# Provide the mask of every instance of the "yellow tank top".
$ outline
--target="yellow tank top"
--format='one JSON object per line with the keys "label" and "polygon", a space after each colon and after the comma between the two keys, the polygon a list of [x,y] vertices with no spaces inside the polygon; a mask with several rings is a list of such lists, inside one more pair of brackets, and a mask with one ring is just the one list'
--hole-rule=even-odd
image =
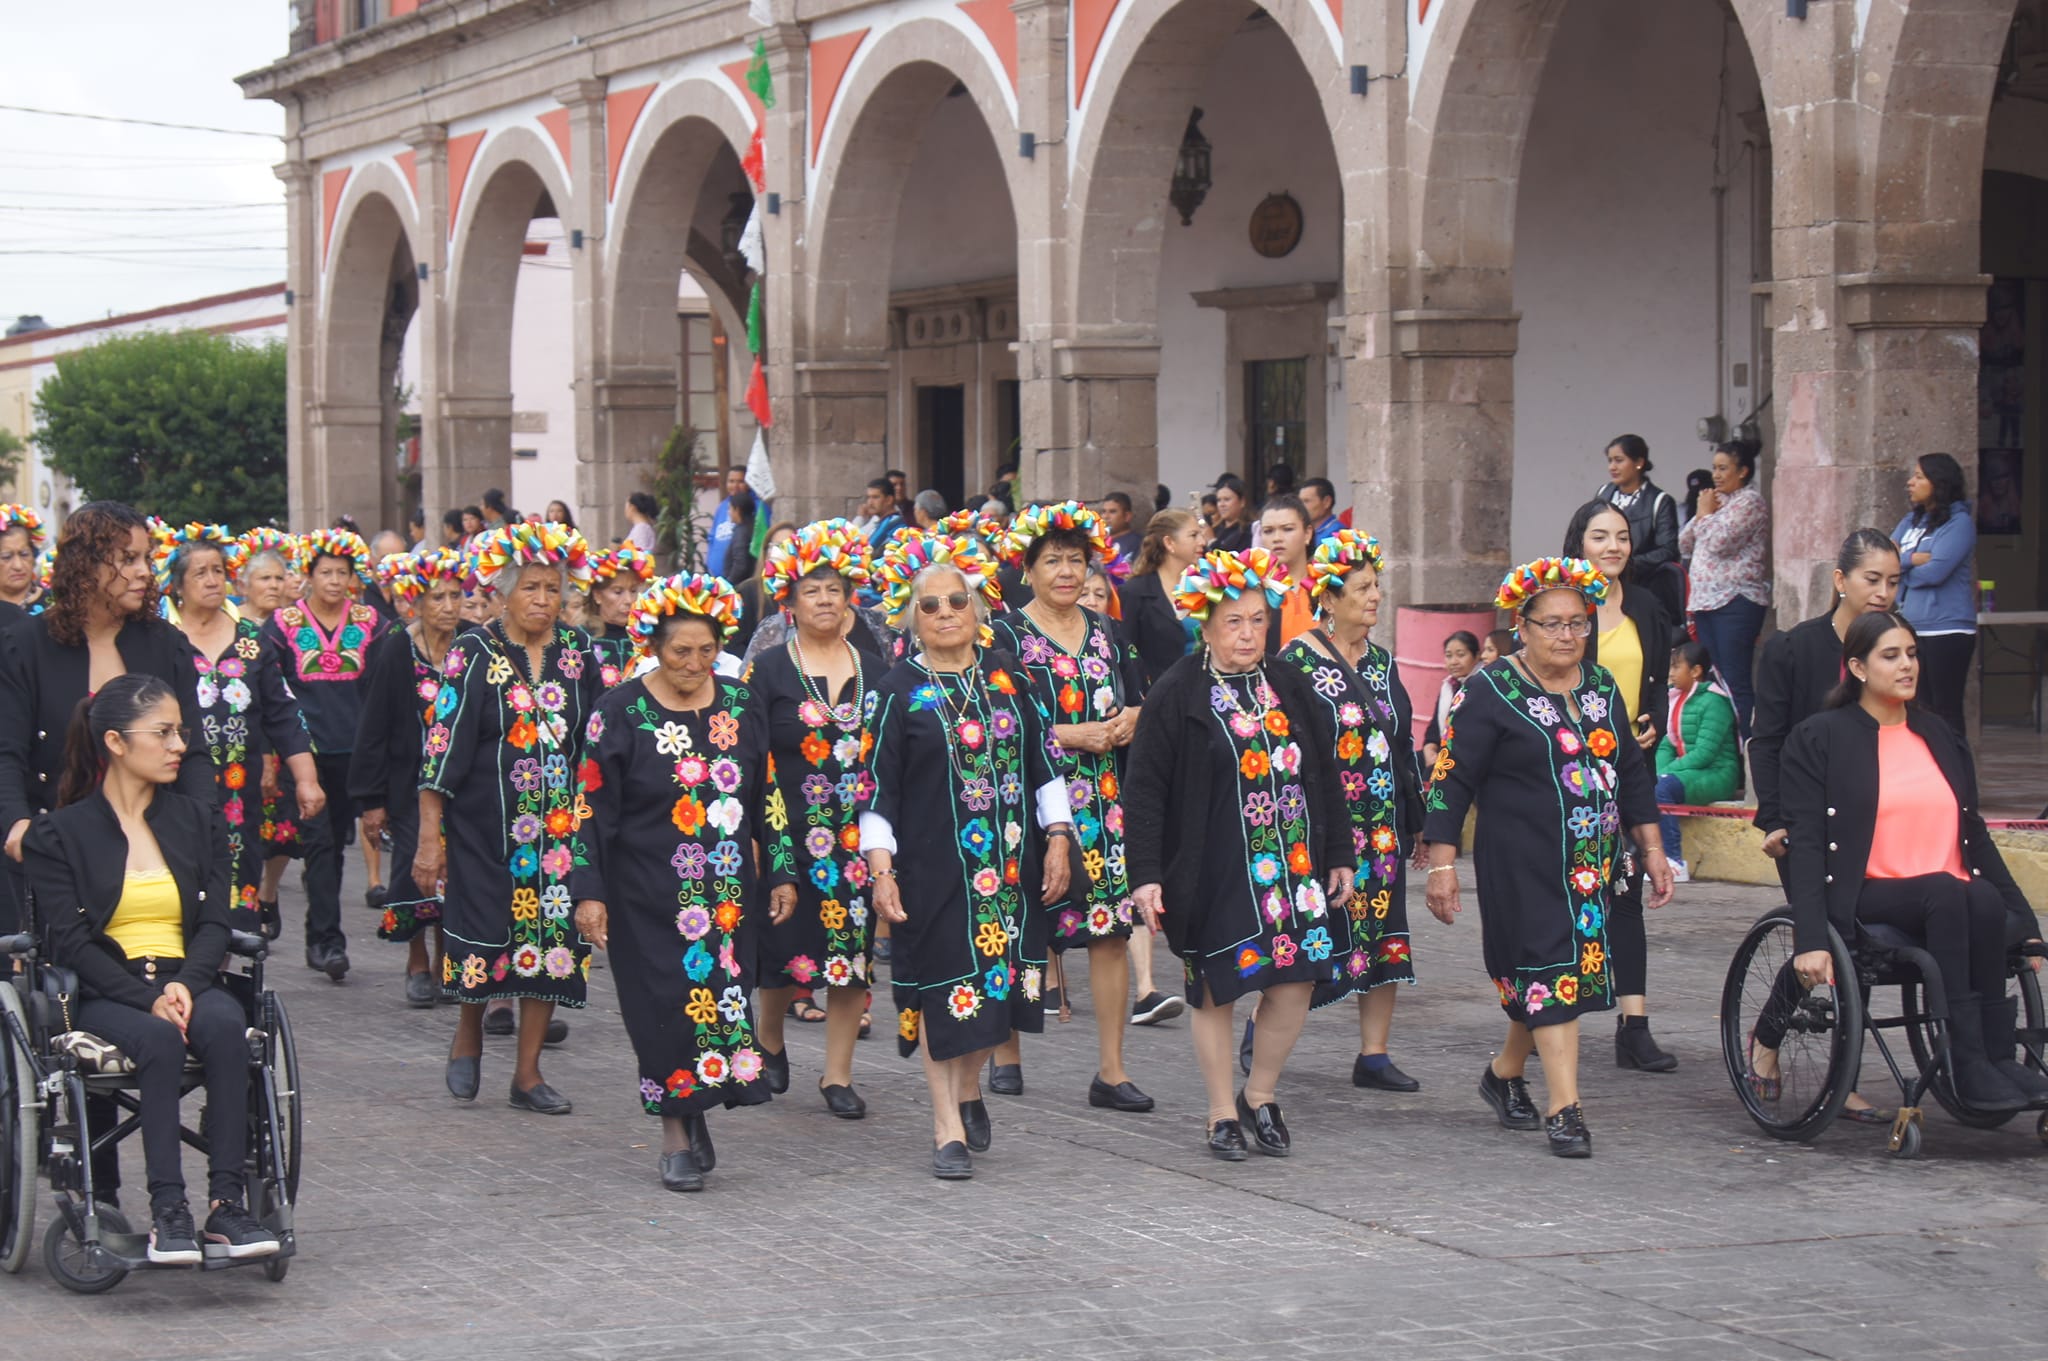
{"label": "yellow tank top", "polygon": [[1617,692],[1627,713],[1617,721],[1617,736],[1628,736],[1624,731],[1635,717],[1634,710],[1640,702],[1644,661],[1641,639],[1635,621],[1625,617],[1617,628],[1599,632],[1598,662],[1614,676]]}
{"label": "yellow tank top", "polygon": [[146,957],[183,959],[185,952],[182,905],[176,882],[167,869],[143,873],[129,872],[125,878],[123,894],[105,931],[131,960]]}

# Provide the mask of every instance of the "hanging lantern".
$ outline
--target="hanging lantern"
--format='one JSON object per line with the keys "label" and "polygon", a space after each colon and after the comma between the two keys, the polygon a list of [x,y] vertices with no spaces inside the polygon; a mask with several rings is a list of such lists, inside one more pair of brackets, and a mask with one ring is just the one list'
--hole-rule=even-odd
{"label": "hanging lantern", "polygon": [[1179,213],[1184,226],[1191,225],[1193,215],[1202,203],[1212,184],[1211,171],[1211,145],[1198,128],[1204,112],[1198,107],[1192,111],[1178,154],[1169,199]]}

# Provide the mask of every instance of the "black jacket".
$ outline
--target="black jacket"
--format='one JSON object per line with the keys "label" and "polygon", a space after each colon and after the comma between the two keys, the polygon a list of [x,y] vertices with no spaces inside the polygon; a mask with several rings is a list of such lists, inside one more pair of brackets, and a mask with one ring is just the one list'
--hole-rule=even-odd
{"label": "black jacket", "polygon": [[[1210,677],[1201,653],[1182,658],[1148,693],[1130,752],[1123,787],[1130,884],[1161,883],[1165,907],[1164,928],[1170,947],[1179,955],[1200,933],[1195,923],[1201,896],[1197,890],[1212,795],[1208,726],[1214,722],[1209,701]],[[1356,868],[1356,857],[1349,818],[1335,771],[1333,751],[1320,742],[1302,741],[1301,781],[1322,844],[1311,849],[1315,876],[1322,881],[1334,868]],[[1316,731],[1315,712],[1320,703],[1304,677],[1287,666],[1268,664],[1265,671],[1295,732],[1305,735]],[[1234,787],[1219,794],[1236,803]]]}
{"label": "black jacket", "polygon": [[[89,693],[90,660],[87,646],[62,644],[50,636],[48,614],[20,620],[0,634],[0,836],[16,823],[56,806],[67,728],[78,701]],[[117,634],[116,645],[128,673],[152,675],[171,685],[191,736],[175,789],[207,805],[216,800],[215,771],[201,737],[204,722],[197,703],[197,675],[189,640],[171,624],[150,615],[129,621]]]}
{"label": "black jacket", "polygon": [[[50,962],[77,972],[83,997],[102,997],[147,1011],[158,995],[128,971],[125,953],[105,932],[124,890],[128,843],[118,819],[101,791],[36,819],[24,841],[24,863]],[[184,910],[185,961],[177,976],[159,981],[183,983],[195,997],[213,984],[229,944],[230,862],[226,826],[210,795],[197,801],[167,787],[158,789],[145,816],[176,884]]]}
{"label": "black jacket", "polygon": [[1138,653],[1149,686],[1157,683],[1188,651],[1188,635],[1157,573],[1133,574],[1119,590],[1124,627]]}
{"label": "black jacket", "polygon": [[[1635,623],[1643,655],[1640,693],[1630,697],[1632,717],[1648,716],[1660,742],[1668,726],[1669,710],[1668,677],[1672,624],[1661,602],[1646,587],[1624,587],[1622,613]],[[1588,664],[1598,663],[1598,627],[1588,639],[1585,659]],[[1655,782],[1655,746],[1643,750],[1644,762]]]}
{"label": "black jacket", "polygon": [[[1847,942],[1855,941],[1855,907],[1863,887],[1874,834],[1879,789],[1878,724],[1859,704],[1816,713],[1797,726],[1786,743],[1780,768],[1782,804],[1789,832],[1788,889],[1795,925],[1795,948],[1801,952],[1827,948],[1826,927],[1831,922]],[[1982,819],[1971,755],[1944,720],[1918,709],[1908,708],[1907,725],[1925,741],[1958,803],[1961,858],[1972,874],[1996,886],[2016,927],[2024,925],[2024,938],[2037,938],[2041,931],[2030,906],[2012,878]]]}
{"label": "black jacket", "polygon": [[1772,637],[1762,650],[1755,687],[1755,705],[1748,751],[1757,809],[1753,824],[1767,833],[1787,826],[1781,807],[1780,782],[1781,754],[1792,731],[1804,720],[1823,709],[1827,695],[1840,681],[1842,673],[1842,645],[1834,630],[1831,611]]}
{"label": "black jacket", "polygon": [[[1661,569],[1679,561],[1679,527],[1676,502],[1646,476],[1633,502],[1626,507],[1616,506],[1628,521],[1631,537],[1630,579],[1646,581]],[[1619,492],[1612,482],[1605,482],[1596,491],[1593,498],[1614,505]]]}
{"label": "black jacket", "polygon": [[422,717],[425,703],[416,692],[412,637],[404,627],[381,636],[368,650],[362,681],[362,703],[353,748],[348,756],[347,795],[363,809],[404,808],[416,800],[423,749]]}

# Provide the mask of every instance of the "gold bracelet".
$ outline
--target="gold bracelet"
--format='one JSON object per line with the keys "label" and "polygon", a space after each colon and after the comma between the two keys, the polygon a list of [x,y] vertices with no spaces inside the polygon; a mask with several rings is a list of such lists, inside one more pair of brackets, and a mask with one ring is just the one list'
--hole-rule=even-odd
{"label": "gold bracelet", "polygon": [[1454,863],[1441,865],[1431,866],[1427,871],[1426,877],[1441,872],[1455,872],[1456,867]]}

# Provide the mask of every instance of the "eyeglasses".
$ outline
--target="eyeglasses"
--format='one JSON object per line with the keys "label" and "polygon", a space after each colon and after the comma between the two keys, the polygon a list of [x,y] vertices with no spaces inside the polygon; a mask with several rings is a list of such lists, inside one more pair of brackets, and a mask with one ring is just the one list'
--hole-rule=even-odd
{"label": "eyeglasses", "polygon": [[942,605],[956,612],[968,610],[973,597],[967,592],[959,591],[943,596],[923,596],[917,602],[920,612],[928,616],[938,613]]}
{"label": "eyeglasses", "polygon": [[157,727],[138,729],[120,730],[123,734],[132,736],[143,734],[153,735],[167,747],[172,745],[174,738],[177,746],[184,747],[189,745],[190,737],[190,729],[184,725],[164,725]]}
{"label": "eyeglasses", "polygon": [[1524,627],[1531,628],[1551,638],[1567,637],[1582,638],[1589,636],[1592,631],[1592,620],[1588,617],[1580,617],[1557,620],[1540,620],[1524,617],[1521,622]]}

